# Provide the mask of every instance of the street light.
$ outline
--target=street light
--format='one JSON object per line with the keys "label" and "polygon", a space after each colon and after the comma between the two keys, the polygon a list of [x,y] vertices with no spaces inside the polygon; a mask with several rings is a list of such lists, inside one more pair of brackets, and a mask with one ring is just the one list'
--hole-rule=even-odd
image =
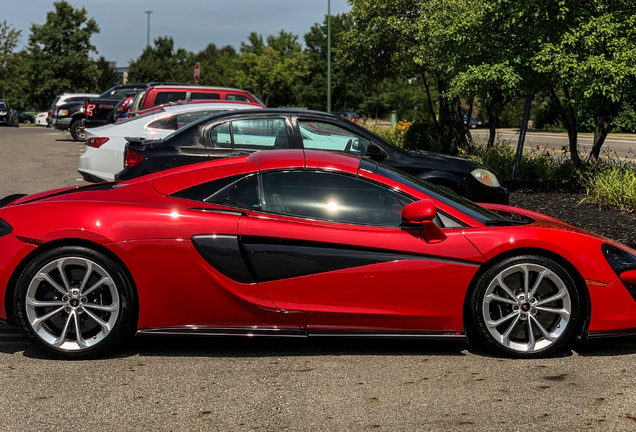
{"label": "street light", "polygon": [[151,46],[150,45],[150,14],[154,12],[152,11],[146,11],[143,13],[147,14],[147,47]]}

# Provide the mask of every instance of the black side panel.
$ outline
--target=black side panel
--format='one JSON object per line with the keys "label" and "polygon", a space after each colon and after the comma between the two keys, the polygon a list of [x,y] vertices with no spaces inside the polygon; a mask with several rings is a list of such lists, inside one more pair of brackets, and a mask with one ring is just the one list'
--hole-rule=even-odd
{"label": "black side panel", "polygon": [[197,250],[208,263],[226,277],[241,283],[254,283],[254,280],[246,266],[241,253],[237,237],[229,235],[198,235],[191,238]]}
{"label": "black side panel", "polygon": [[436,260],[436,258],[418,255],[395,253],[389,251],[351,248],[331,244],[314,242],[305,242],[256,237],[241,237],[241,242],[247,254],[248,260],[258,282],[262,282],[296,277],[386,262],[401,260]]}

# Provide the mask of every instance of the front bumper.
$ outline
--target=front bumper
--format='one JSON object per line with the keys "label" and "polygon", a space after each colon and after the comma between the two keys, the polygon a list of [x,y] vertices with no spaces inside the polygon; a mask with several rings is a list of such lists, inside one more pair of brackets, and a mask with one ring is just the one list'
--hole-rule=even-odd
{"label": "front bumper", "polygon": [[53,124],[56,129],[63,130],[68,130],[73,119],[71,118],[54,118],[51,124]]}

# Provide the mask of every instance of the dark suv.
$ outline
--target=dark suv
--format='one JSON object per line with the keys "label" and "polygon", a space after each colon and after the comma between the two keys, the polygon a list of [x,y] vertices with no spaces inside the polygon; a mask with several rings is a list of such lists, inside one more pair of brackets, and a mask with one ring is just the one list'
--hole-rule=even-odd
{"label": "dark suv", "polygon": [[[85,139],[84,127],[88,112],[87,107],[90,107],[90,103],[96,103],[101,109],[112,113],[114,106],[128,93],[134,89],[146,88],[146,84],[122,84],[114,86],[103,93],[97,99],[85,98],[60,105],[56,107],[51,116],[51,122],[55,128],[62,130],[69,130],[74,140],[80,141]],[[104,121],[103,125],[110,122],[111,121]]]}
{"label": "dark suv", "polygon": [[313,111],[278,109],[230,111],[210,116],[182,128],[162,140],[150,141],[129,138],[124,157],[125,169],[116,175],[116,179],[128,179],[170,168],[206,160],[238,156],[261,150],[273,150],[291,148],[318,149],[352,154],[368,158],[435,184],[477,202],[508,203],[509,194],[501,179],[493,172],[484,166],[469,160],[432,152],[401,149],[353,122],[325,113]]}
{"label": "dark suv", "polygon": [[0,99],[0,125],[14,126],[17,127],[19,126],[19,121],[17,113],[13,108],[9,107],[7,103],[2,99]]}

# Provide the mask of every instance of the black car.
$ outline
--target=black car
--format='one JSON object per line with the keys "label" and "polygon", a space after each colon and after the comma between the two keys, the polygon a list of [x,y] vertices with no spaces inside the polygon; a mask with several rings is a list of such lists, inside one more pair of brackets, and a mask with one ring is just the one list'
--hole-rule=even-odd
{"label": "black car", "polygon": [[17,112],[16,110],[8,106],[8,105],[4,100],[0,99],[0,125],[12,126],[19,127],[19,122]]}
{"label": "black car", "polygon": [[19,123],[27,124],[31,124],[35,123],[35,117],[31,115],[21,112],[18,111],[18,117]]}
{"label": "black car", "polygon": [[150,141],[129,138],[125,154],[125,169],[118,173],[115,179],[124,180],[175,167],[210,159],[225,158],[267,149],[296,148],[320,149],[355,154],[371,159],[423,179],[478,202],[508,203],[509,194],[501,179],[486,167],[469,160],[442,154],[417,150],[404,150],[388,142],[364,128],[351,122],[323,112],[276,109],[230,111],[209,116],[180,129],[162,140]]}
{"label": "black car", "polygon": [[85,140],[85,135],[86,117],[92,115],[94,111],[105,111],[105,118],[110,112],[110,118],[104,120],[98,124],[93,124],[93,126],[112,123],[112,112],[115,105],[131,91],[136,89],[145,88],[146,84],[123,84],[111,87],[96,99],[84,98],[57,106],[53,113],[51,122],[55,128],[62,130],[69,130],[74,140],[80,141]]}

